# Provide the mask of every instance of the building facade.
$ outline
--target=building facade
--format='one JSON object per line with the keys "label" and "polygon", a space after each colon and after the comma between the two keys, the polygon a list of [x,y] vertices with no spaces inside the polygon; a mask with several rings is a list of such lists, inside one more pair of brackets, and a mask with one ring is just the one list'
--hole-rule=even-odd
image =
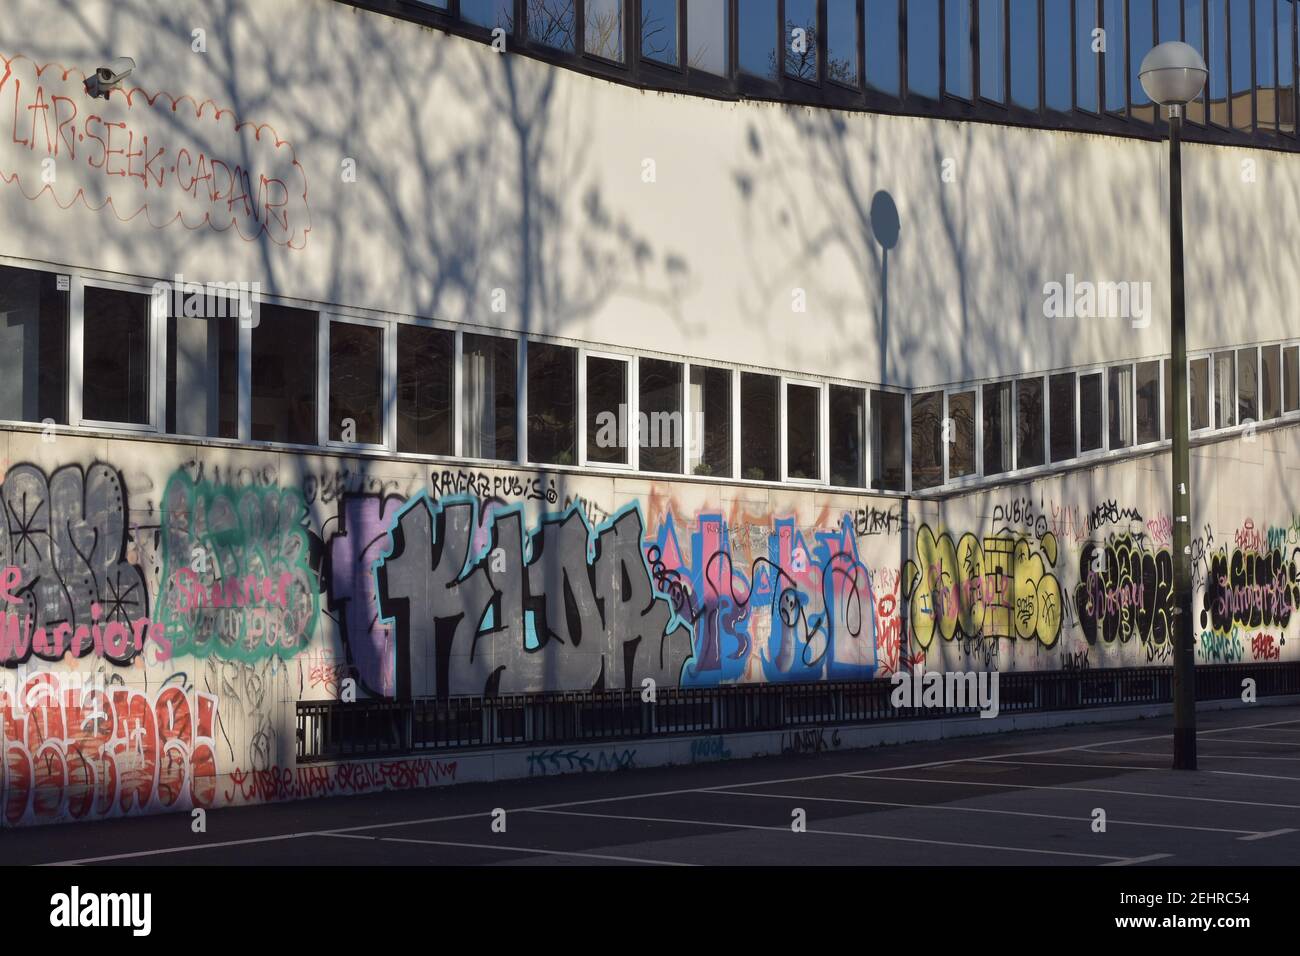
{"label": "building facade", "polygon": [[[1147,666],[1170,659],[1167,147],[1135,66],[1152,43],[1180,35],[1204,51],[1211,75],[1184,148],[1198,664],[1296,660],[1300,574],[1300,341],[1299,337],[1294,2],[572,0],[51,2],[14,0],[0,9],[0,293],[4,628],[0,645],[5,825],[216,806],[304,793],[295,763],[295,702],[311,699],[449,697],[578,690],[868,679],[911,669],[1030,671]],[[106,99],[87,96],[84,76],[125,54],[137,67]],[[439,782],[441,771],[328,778],[340,790]]]}

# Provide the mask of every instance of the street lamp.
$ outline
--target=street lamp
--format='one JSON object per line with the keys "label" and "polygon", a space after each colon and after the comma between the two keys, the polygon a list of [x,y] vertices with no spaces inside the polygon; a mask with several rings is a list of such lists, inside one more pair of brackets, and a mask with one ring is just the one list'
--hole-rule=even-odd
{"label": "street lamp", "polygon": [[1139,68],[1140,83],[1150,99],[1168,110],[1170,133],[1170,251],[1172,400],[1174,404],[1172,445],[1173,555],[1174,580],[1173,669],[1174,729],[1173,769],[1196,770],[1195,692],[1190,539],[1190,482],[1188,400],[1182,223],[1180,139],[1184,105],[1196,97],[1203,88],[1208,71],[1201,55],[1187,43],[1171,41],[1158,44],[1144,57]]}

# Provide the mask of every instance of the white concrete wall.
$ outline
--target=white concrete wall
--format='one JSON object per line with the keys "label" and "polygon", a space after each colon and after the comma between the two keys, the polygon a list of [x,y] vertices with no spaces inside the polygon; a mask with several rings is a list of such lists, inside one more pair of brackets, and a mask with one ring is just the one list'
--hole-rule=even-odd
{"label": "white concrete wall", "polygon": [[[0,8],[0,53],[12,59],[0,92],[0,254],[145,276],[261,282],[264,291],[311,301],[392,311],[857,380],[923,385],[1167,352],[1166,151],[1160,143],[641,92],[327,0],[175,0],[10,0]],[[1283,338],[1293,332],[1300,271],[1291,225],[1300,213],[1300,173],[1291,154],[1193,145],[1185,147],[1188,298],[1191,348]],[[1048,321],[1042,314],[1044,284],[1066,277],[1152,282],[1154,322],[1139,330],[1123,319]],[[199,153],[253,169],[254,205],[262,173],[287,185],[268,194],[286,220],[267,231],[223,202],[185,196]],[[89,101],[80,90],[81,72],[123,53],[137,58],[131,100]],[[897,209],[900,232],[886,257],[871,225],[873,200],[884,192]],[[142,183],[144,159],[125,157],[127,133],[167,150]],[[495,288],[506,290],[507,312],[490,310]],[[792,312],[794,289],[806,292],[807,313]],[[193,52],[195,29],[205,29],[206,52]],[[655,162],[655,182],[642,181],[645,160]],[[347,160],[355,160],[356,182],[343,181]]]}

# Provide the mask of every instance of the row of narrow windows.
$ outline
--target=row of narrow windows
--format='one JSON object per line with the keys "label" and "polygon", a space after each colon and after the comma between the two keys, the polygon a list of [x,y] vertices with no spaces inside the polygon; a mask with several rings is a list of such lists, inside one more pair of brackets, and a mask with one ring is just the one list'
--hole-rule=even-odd
{"label": "row of narrow windows", "polygon": [[[477,332],[413,320],[346,317],[202,289],[170,292],[22,268],[0,266],[0,420],[517,463],[618,469],[668,475],[788,482],[899,492],[918,491],[1152,445],[1172,435],[1169,359],[1130,361],[939,389],[907,390],[739,369],[722,365],[560,344],[531,337]],[[1193,354],[1188,364],[1190,426],[1194,431],[1239,428],[1300,413],[1300,344],[1274,343]],[[70,422],[73,356],[80,348],[80,414]]]}
{"label": "row of narrow windows", "polygon": [[1142,57],[1158,42],[1183,39],[1202,54],[1210,71],[1204,92],[1186,109],[1192,137],[1216,132],[1279,146],[1295,137],[1296,31],[1295,0],[411,0],[349,0],[400,14],[423,9],[430,21],[505,47],[641,85],[912,113],[953,112],[973,118],[1137,133],[1160,121],[1137,76]]}

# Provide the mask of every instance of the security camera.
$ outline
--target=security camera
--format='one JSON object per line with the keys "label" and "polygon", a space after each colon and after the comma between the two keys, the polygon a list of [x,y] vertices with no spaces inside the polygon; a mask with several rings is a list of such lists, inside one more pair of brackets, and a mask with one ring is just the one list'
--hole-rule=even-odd
{"label": "security camera", "polygon": [[132,72],[135,66],[135,61],[129,57],[117,57],[109,65],[99,67],[94,73],[85,79],[84,84],[87,94],[94,98],[101,97],[107,100],[112,90],[121,88],[122,81]]}

